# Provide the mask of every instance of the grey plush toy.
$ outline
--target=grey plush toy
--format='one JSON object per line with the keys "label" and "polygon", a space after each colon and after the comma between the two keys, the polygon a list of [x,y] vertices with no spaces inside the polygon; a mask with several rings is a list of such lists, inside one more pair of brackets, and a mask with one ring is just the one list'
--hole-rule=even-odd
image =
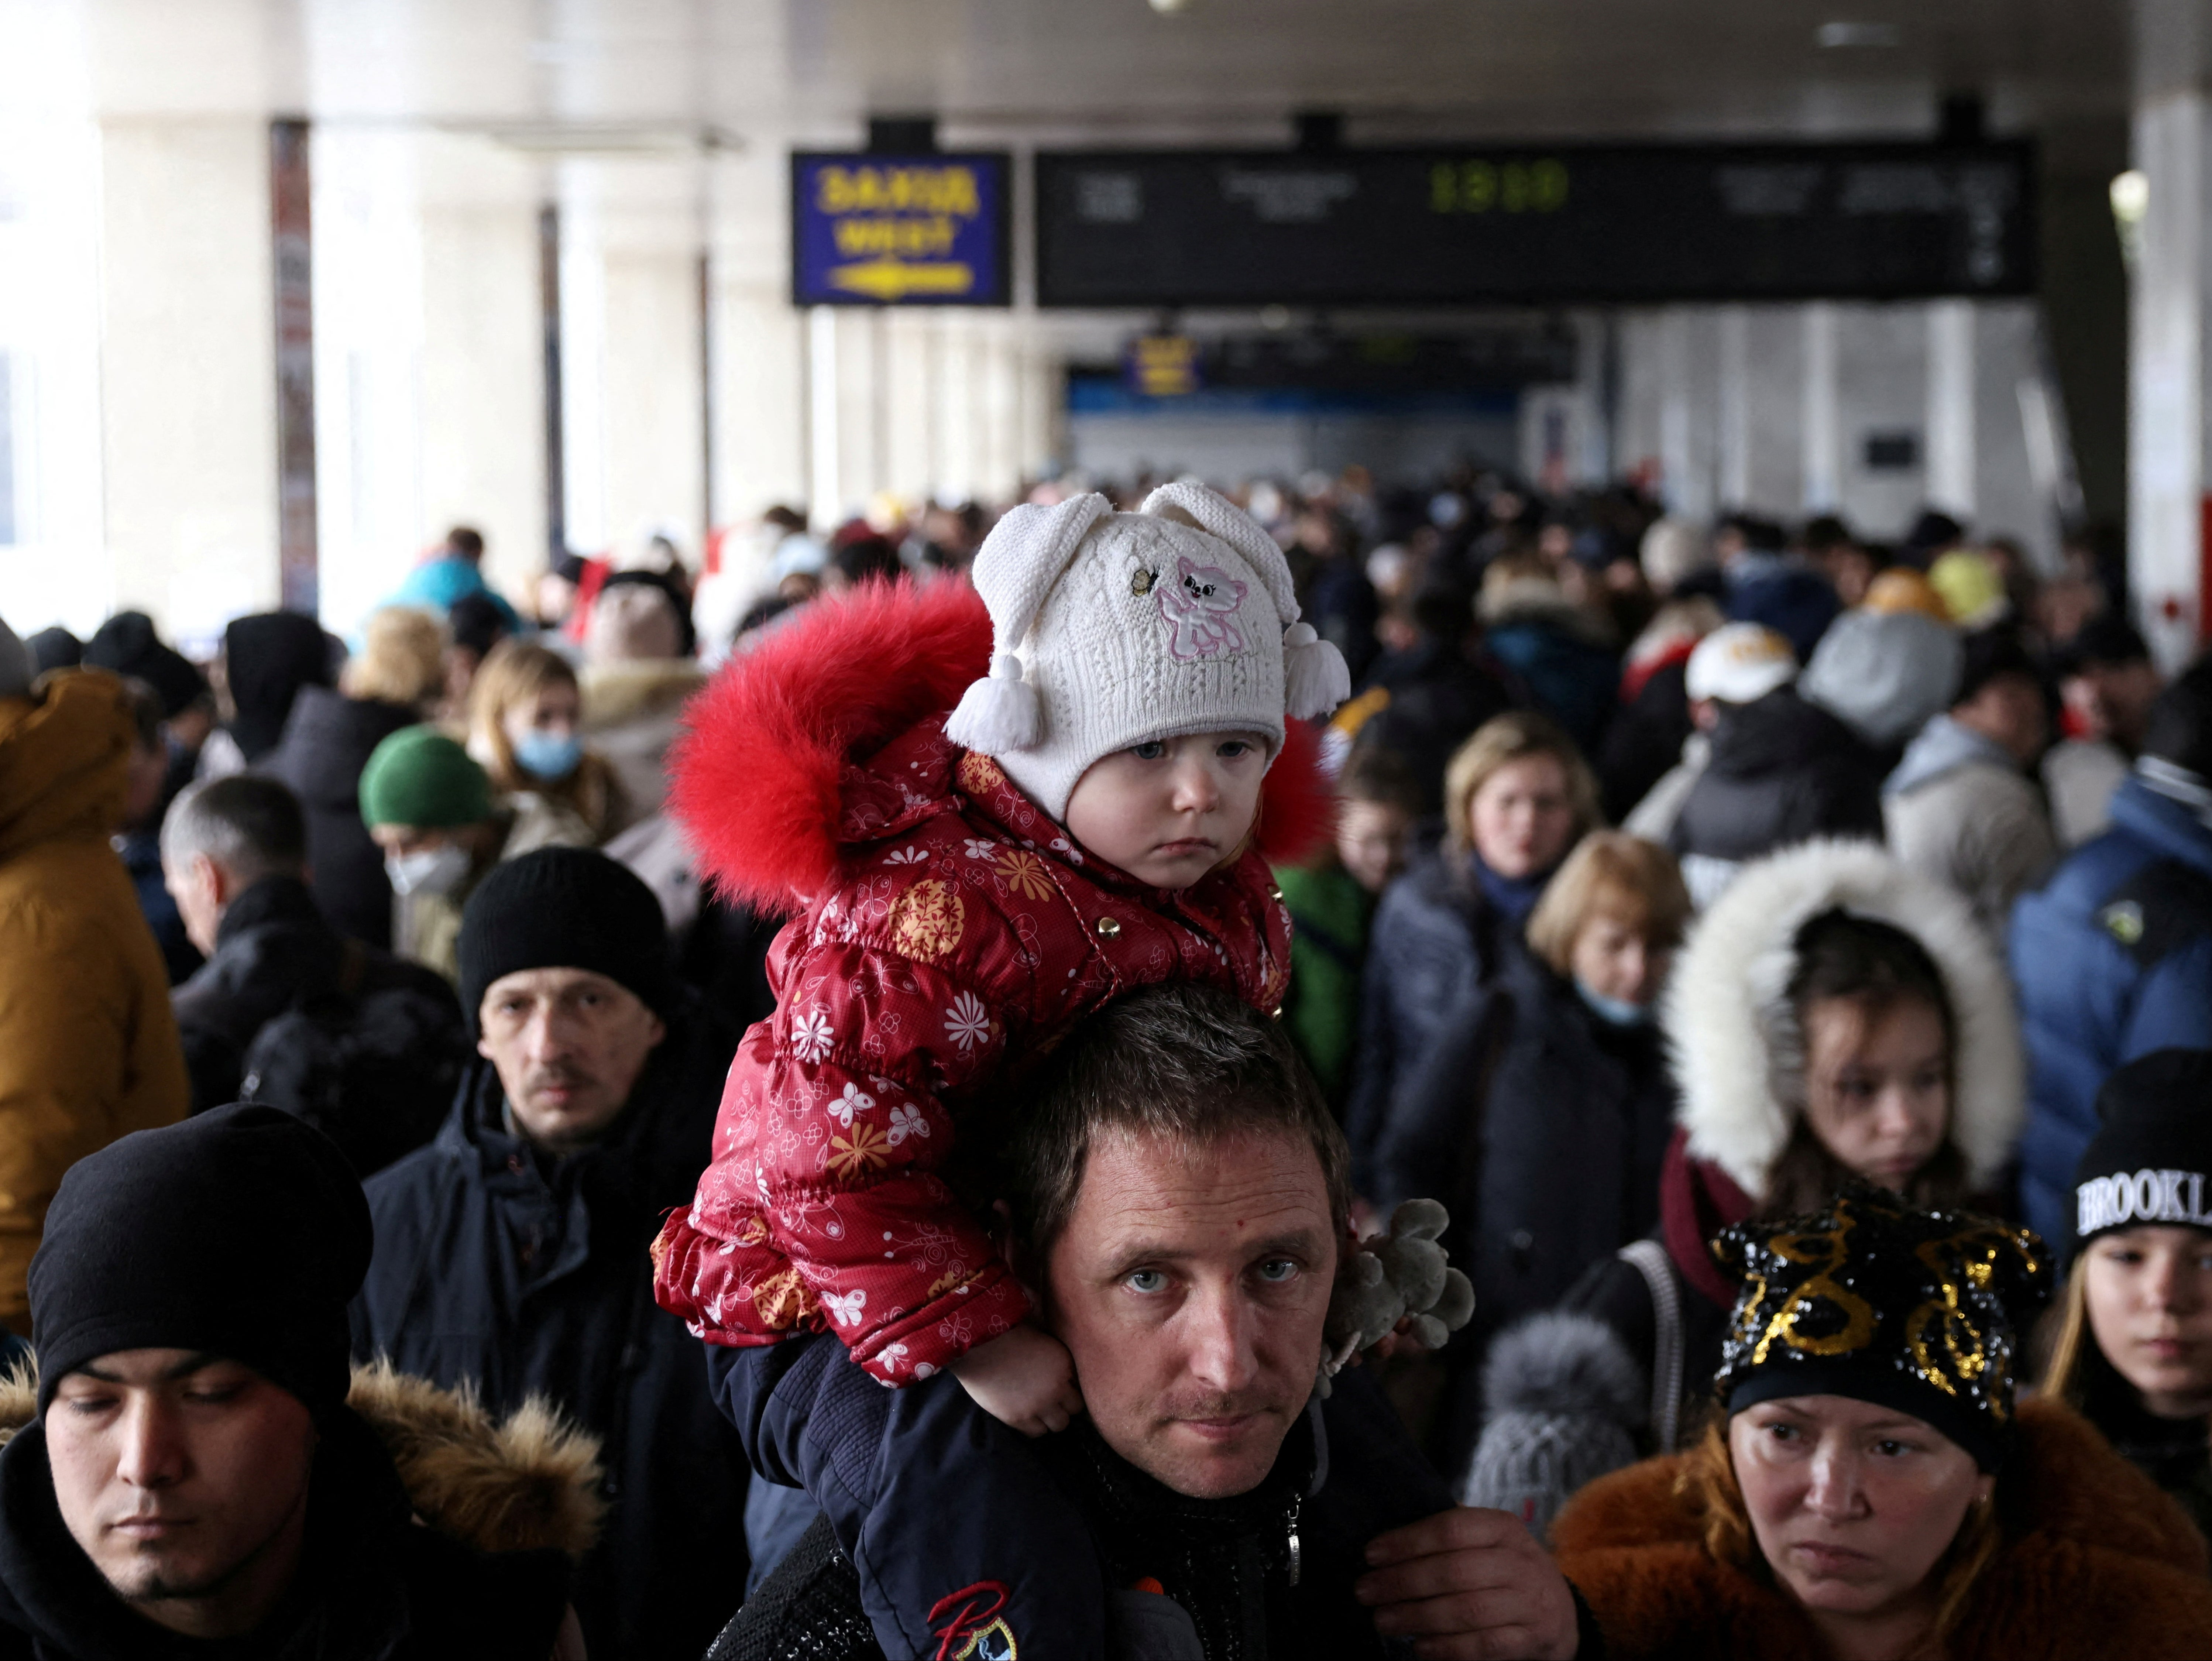
{"label": "grey plush toy", "polygon": [[1370,1238],[1340,1262],[1324,1329],[1327,1344],[1318,1387],[1324,1397],[1329,1391],[1329,1379],[1358,1352],[1374,1346],[1395,1330],[1401,1318],[1413,1317],[1408,1335],[1431,1352],[1442,1348],[1450,1332],[1466,1324],[1474,1311],[1475,1293],[1466,1275],[1448,1264],[1446,1250],[1437,1242],[1449,1222],[1445,1208],[1432,1199],[1413,1199],[1401,1203],[1393,1214],[1388,1235]]}

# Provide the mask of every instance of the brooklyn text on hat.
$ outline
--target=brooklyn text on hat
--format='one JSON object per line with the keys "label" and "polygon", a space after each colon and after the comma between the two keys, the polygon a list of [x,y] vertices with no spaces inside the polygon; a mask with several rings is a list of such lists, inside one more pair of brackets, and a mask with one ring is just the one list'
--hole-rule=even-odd
{"label": "brooklyn text on hat", "polygon": [[1242,510],[1205,486],[1180,483],[1155,490],[1135,514],[1115,514],[1103,495],[1079,495],[1054,507],[1018,506],[995,526],[975,560],[971,576],[992,617],[994,641],[991,674],[969,687],[945,729],[954,743],[989,756],[1055,820],[1062,818],[1076,782],[1099,758],[1146,742],[1218,731],[1264,734],[1271,757],[1282,749],[1285,716],[1325,716],[1350,694],[1349,672],[1339,650],[1301,621],[1287,561],[1267,531]]}
{"label": "brooklyn text on hat", "polygon": [[2212,1229],[2212,1215],[2204,1211],[2204,1171],[2146,1168],[2134,1171],[2091,1178],[2077,1185],[2077,1235],[2084,1239],[2097,1232],[2125,1226],[2172,1224]]}

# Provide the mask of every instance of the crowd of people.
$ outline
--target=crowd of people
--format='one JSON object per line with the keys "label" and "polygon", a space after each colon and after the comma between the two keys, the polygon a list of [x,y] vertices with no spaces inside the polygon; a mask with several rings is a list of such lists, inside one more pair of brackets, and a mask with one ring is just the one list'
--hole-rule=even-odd
{"label": "crowd of people", "polygon": [[2212,658],[2163,678],[2095,546],[2070,543],[2055,572],[1935,511],[1887,546],[1834,520],[1682,521],[1625,486],[1558,501],[1475,471],[1387,490],[1358,468],[1291,482],[1039,484],[1012,508],[884,509],[821,536],[786,508],[694,569],[665,538],[623,557],[565,560],[524,597],[495,591],[477,532],[457,527],[346,640],[286,611],[237,618],[200,663],[131,611],[95,630],[0,636],[0,1657],[1097,1657],[2191,1654],[2212,1603]]}

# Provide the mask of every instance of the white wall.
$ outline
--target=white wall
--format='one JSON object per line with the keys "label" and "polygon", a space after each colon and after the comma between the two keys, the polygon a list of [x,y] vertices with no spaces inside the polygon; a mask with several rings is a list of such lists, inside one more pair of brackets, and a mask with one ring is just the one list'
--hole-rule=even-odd
{"label": "white wall", "polygon": [[[1932,303],[1666,307],[1623,313],[1618,320],[1619,370],[1613,449],[1620,470],[1649,469],[1673,508],[1700,517],[1740,507],[1788,520],[1837,510],[1862,534],[1885,540],[1901,537],[1923,505],[1942,506],[1984,533],[2016,536],[2045,563],[2056,559],[2056,520],[2031,471],[2020,402],[2021,381],[2043,374],[2037,310],[2030,301]],[[1875,434],[1911,434],[1918,443],[1918,464],[1902,472],[1869,469],[1864,442]]]}
{"label": "white wall", "polygon": [[268,129],[257,119],[183,117],[106,121],[102,134],[100,372],[106,539],[116,601],[155,611],[173,635],[210,642],[229,616],[274,605],[277,596],[277,510]]}

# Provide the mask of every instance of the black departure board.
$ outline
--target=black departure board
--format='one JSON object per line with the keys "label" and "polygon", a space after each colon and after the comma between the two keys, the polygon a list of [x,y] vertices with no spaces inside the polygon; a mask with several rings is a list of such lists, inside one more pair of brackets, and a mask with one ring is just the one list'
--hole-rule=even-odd
{"label": "black departure board", "polygon": [[1038,300],[1048,307],[1431,306],[1998,295],[2031,293],[2035,284],[2034,154],[2025,141],[1955,145],[1918,143],[1449,147],[1389,150],[1040,152],[1036,158]]}

